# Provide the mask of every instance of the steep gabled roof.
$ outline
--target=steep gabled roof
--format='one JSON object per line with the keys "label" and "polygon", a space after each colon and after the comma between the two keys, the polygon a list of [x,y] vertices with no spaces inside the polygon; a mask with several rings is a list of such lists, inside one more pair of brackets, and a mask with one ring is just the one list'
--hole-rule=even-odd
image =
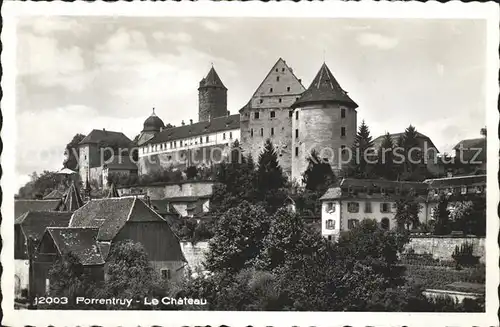
{"label": "steep gabled roof", "polygon": [[53,227],[51,228],[47,228],[47,233],[52,239],[60,255],[65,255],[71,253],[79,260],[82,265],[101,265],[105,263],[97,242],[98,229],[94,228],[71,228],[65,227],[63,228]]}
{"label": "steep gabled roof", "polygon": [[178,127],[169,128],[157,134],[151,139],[144,143],[143,145],[160,143],[183,139],[228,130],[240,129],[240,114],[235,114],[233,115],[214,118],[209,121],[200,122]]}
{"label": "steep gabled roof", "polygon": [[83,206],[83,201],[81,197],[80,192],[76,189],[75,184],[73,182],[65,195],[64,202],[64,207],[66,211],[74,211]]}
{"label": "steep gabled roof", "polygon": [[[398,146],[398,143],[400,139],[404,134],[404,132],[399,132],[401,133],[395,133],[389,134],[391,138],[394,145],[394,146]],[[417,137],[428,142],[429,142],[429,147],[437,148],[429,137],[417,131],[416,133]],[[382,144],[385,134],[379,136],[373,140],[373,147],[376,148],[380,148]]]}
{"label": "steep gabled roof", "polygon": [[109,198],[92,200],[76,211],[74,213],[70,222],[69,227],[82,228],[99,228],[98,241],[111,241],[123,227],[127,221],[164,221],[164,219],[150,208],[142,201],[134,197],[122,197],[120,198]]}
{"label": "steep gabled roof", "polygon": [[309,87],[293,105],[294,108],[313,103],[318,103],[331,102],[344,104],[357,109],[358,106],[347,94],[341,87],[325,63],[324,62],[319,71]]}
{"label": "steep gabled roof", "polygon": [[29,211],[16,218],[15,225],[20,225],[24,233],[27,238],[31,238],[35,240],[40,240],[47,227],[64,227],[68,226],[71,216],[71,212],[43,211]]}
{"label": "steep gabled roof", "polygon": [[62,202],[61,199],[57,200],[29,200],[19,199],[15,201],[15,218],[16,218],[25,213],[29,211],[54,211],[58,210]]}
{"label": "steep gabled roof", "polygon": [[466,139],[462,140],[454,146],[453,150],[459,150],[461,146],[464,150],[471,149],[484,149],[486,148],[486,144],[487,142],[485,137],[480,137],[482,138]]}
{"label": "steep gabled roof", "polygon": [[117,145],[125,148],[130,146],[132,142],[126,135],[120,132],[93,129],[78,145],[89,144],[96,144],[103,143]]}
{"label": "steep gabled roof", "polygon": [[201,88],[206,87],[218,87],[223,88],[227,90],[227,89],[222,82],[220,78],[215,70],[213,66],[212,66],[206,77],[201,80],[200,83],[199,87]]}

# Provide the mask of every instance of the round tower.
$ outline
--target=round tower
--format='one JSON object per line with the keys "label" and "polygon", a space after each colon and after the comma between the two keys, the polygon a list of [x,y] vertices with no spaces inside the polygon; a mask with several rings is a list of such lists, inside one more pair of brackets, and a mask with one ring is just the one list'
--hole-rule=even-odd
{"label": "round tower", "polygon": [[153,111],[151,115],[144,121],[143,125],[143,129],[140,134],[137,144],[138,145],[140,145],[144,143],[152,138],[158,133],[162,131],[165,127],[164,122],[155,114],[155,110],[153,107]]}
{"label": "round tower", "polygon": [[292,142],[292,178],[300,182],[303,174],[308,165],[307,159],[313,150],[317,152],[319,158],[330,163],[334,171],[338,172],[347,162],[348,154],[341,155],[344,148],[350,149],[354,141],[357,128],[357,105],[340,86],[327,66],[323,64],[310,86],[292,106],[294,110],[292,122],[293,135]]}
{"label": "round tower", "polygon": [[227,115],[227,89],[224,85],[213,67],[212,67],[206,77],[201,80],[198,88],[199,94],[199,121],[207,121],[213,118],[222,117]]}

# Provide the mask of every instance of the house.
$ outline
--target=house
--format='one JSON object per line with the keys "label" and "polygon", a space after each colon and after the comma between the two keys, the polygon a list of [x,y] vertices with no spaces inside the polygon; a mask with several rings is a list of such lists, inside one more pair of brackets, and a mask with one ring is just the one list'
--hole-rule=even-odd
{"label": "house", "polygon": [[[56,233],[63,233],[59,235],[71,235],[75,240],[64,245],[67,252],[81,251],[82,255],[79,259],[82,264],[91,266],[92,271],[99,276],[101,267],[105,272],[107,255],[111,246],[115,243],[126,240],[131,240],[142,244],[154,269],[166,279],[177,280],[183,277],[186,262],[177,237],[172,231],[166,220],[136,197],[123,197],[119,198],[108,198],[92,200],[88,202],[82,207],[74,212],[69,222],[69,229],[60,231],[48,230],[44,237],[50,238],[43,242],[56,246],[58,242]],[[40,263],[37,267],[36,276],[48,276],[48,271],[57,257],[64,254],[59,247],[57,254],[52,247],[52,252],[42,252],[40,258]],[[37,279],[36,291],[44,291],[47,285],[47,278]],[[89,238],[88,240],[78,240],[79,236]],[[96,259],[99,255],[105,263],[102,263]],[[90,234],[94,235],[95,242],[90,240]],[[86,254],[93,257],[87,259]],[[85,251],[81,248],[94,250]],[[50,248],[48,244],[44,250]],[[87,230],[96,230],[91,232]]]}
{"label": "house", "polygon": [[31,263],[40,241],[47,227],[64,227],[68,226],[72,212],[42,211],[28,211],[16,218],[14,226],[14,248],[15,270],[15,293],[16,297],[21,296],[22,291],[25,290],[28,292],[33,289],[33,285],[30,281],[30,273]]}
{"label": "house", "polygon": [[61,198],[57,199],[45,200],[36,200],[16,199],[14,203],[14,214],[16,218],[29,211],[59,211],[62,207],[63,203]]}
{"label": "house", "polygon": [[321,214],[321,232],[324,237],[335,240],[342,231],[348,230],[354,228],[362,219],[373,219],[380,223],[383,228],[387,229],[391,229],[397,226],[394,205],[397,200],[403,197],[403,194],[413,193],[414,195],[422,205],[422,209],[419,215],[419,220],[423,222],[427,220],[426,211],[427,184],[418,182],[403,182],[379,180],[365,180],[349,178],[344,178],[338,186],[329,188],[327,191],[320,199],[322,203]]}
{"label": "house", "polygon": [[105,188],[108,184],[108,176],[128,176],[126,177],[133,176],[137,176],[138,168],[136,164],[132,162],[132,161],[129,155],[124,156],[120,156],[116,155],[109,159],[109,162],[104,162],[102,168],[102,184]]}
{"label": "house", "polygon": [[486,172],[487,148],[487,142],[485,132],[482,138],[463,139],[453,148],[454,155],[455,173],[458,174],[477,172],[484,173]]}

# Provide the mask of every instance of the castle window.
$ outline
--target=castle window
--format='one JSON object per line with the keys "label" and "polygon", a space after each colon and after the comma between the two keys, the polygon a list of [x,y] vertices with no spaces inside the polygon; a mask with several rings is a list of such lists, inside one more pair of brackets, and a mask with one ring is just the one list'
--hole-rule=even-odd
{"label": "castle window", "polygon": [[346,131],[345,127],[341,127],[341,137],[345,137],[346,135]]}
{"label": "castle window", "polygon": [[223,133],[223,140],[227,139],[226,138],[226,133]]}
{"label": "castle window", "polygon": [[299,149],[297,146],[295,149],[295,156],[298,156],[299,154]]}
{"label": "castle window", "polygon": [[299,136],[299,131],[297,128],[295,131],[295,138],[298,138]]}
{"label": "castle window", "polygon": [[279,81],[280,79],[280,77],[278,75],[276,78],[276,81]]}
{"label": "castle window", "polygon": [[250,136],[253,137],[254,133],[253,134],[253,129],[250,129]]}
{"label": "castle window", "polygon": [[341,110],[341,118],[345,118],[346,111],[343,107]]}
{"label": "castle window", "polygon": [[286,71],[285,70],[285,68],[282,68],[282,72]]}
{"label": "castle window", "polygon": [[274,92],[273,91],[273,88],[270,88],[270,93]]}
{"label": "castle window", "polygon": [[328,202],[327,205],[326,210],[328,213],[332,213],[335,212],[335,206],[333,202]]}
{"label": "castle window", "polygon": [[348,212],[351,213],[358,213],[359,211],[359,203],[357,202],[349,202],[348,205]]}
{"label": "castle window", "polygon": [[263,133],[263,128],[261,128],[260,131],[260,136],[263,136],[264,132]]}
{"label": "castle window", "polygon": [[278,72],[278,68],[276,68],[275,71]]}
{"label": "castle window", "polygon": [[390,208],[390,204],[388,203],[380,203],[380,212],[383,213],[387,213],[391,212]]}
{"label": "castle window", "polygon": [[229,132],[229,138],[232,139],[232,132]]}
{"label": "castle window", "polygon": [[271,111],[270,114],[270,118],[275,118],[275,111]]}
{"label": "castle window", "polygon": [[183,145],[183,141],[182,140],[178,141],[180,142],[180,147],[184,146]]}
{"label": "castle window", "polygon": [[275,135],[274,134],[274,128],[271,128],[271,136]]}
{"label": "castle window", "polygon": [[282,99],[280,97],[278,101],[279,101],[280,104],[282,101]]}
{"label": "castle window", "polygon": [[261,99],[258,101],[262,104],[263,103],[263,99]]}
{"label": "castle window", "polygon": [[287,91],[290,92],[290,87],[287,87]]}
{"label": "castle window", "polygon": [[299,113],[297,110],[295,117],[296,115],[296,120],[300,119],[299,118]]}
{"label": "castle window", "polygon": [[254,115],[254,119],[259,119],[259,112],[255,112]]}

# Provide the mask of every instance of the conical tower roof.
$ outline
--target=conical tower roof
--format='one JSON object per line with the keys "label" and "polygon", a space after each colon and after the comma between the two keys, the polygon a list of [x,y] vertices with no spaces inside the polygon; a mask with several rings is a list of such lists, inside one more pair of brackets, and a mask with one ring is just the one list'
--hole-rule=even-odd
{"label": "conical tower roof", "polygon": [[227,90],[227,89],[222,82],[220,78],[215,70],[213,66],[212,66],[207,76],[200,81],[200,88],[207,87],[218,87],[223,88]]}
{"label": "conical tower roof", "polygon": [[64,199],[64,206],[66,211],[74,211],[78,209],[83,206],[83,202],[81,196],[79,192],[75,186],[75,183],[73,182],[67,192]]}
{"label": "conical tower roof", "polygon": [[115,198],[120,197],[120,196],[116,188],[114,183],[112,183],[110,187],[107,195],[106,198]]}
{"label": "conical tower roof", "polygon": [[358,106],[347,94],[341,87],[326,64],[324,62],[318,73],[307,90],[303,92],[301,96],[291,107],[299,107],[306,104],[328,102],[339,103],[347,105],[356,109]]}

